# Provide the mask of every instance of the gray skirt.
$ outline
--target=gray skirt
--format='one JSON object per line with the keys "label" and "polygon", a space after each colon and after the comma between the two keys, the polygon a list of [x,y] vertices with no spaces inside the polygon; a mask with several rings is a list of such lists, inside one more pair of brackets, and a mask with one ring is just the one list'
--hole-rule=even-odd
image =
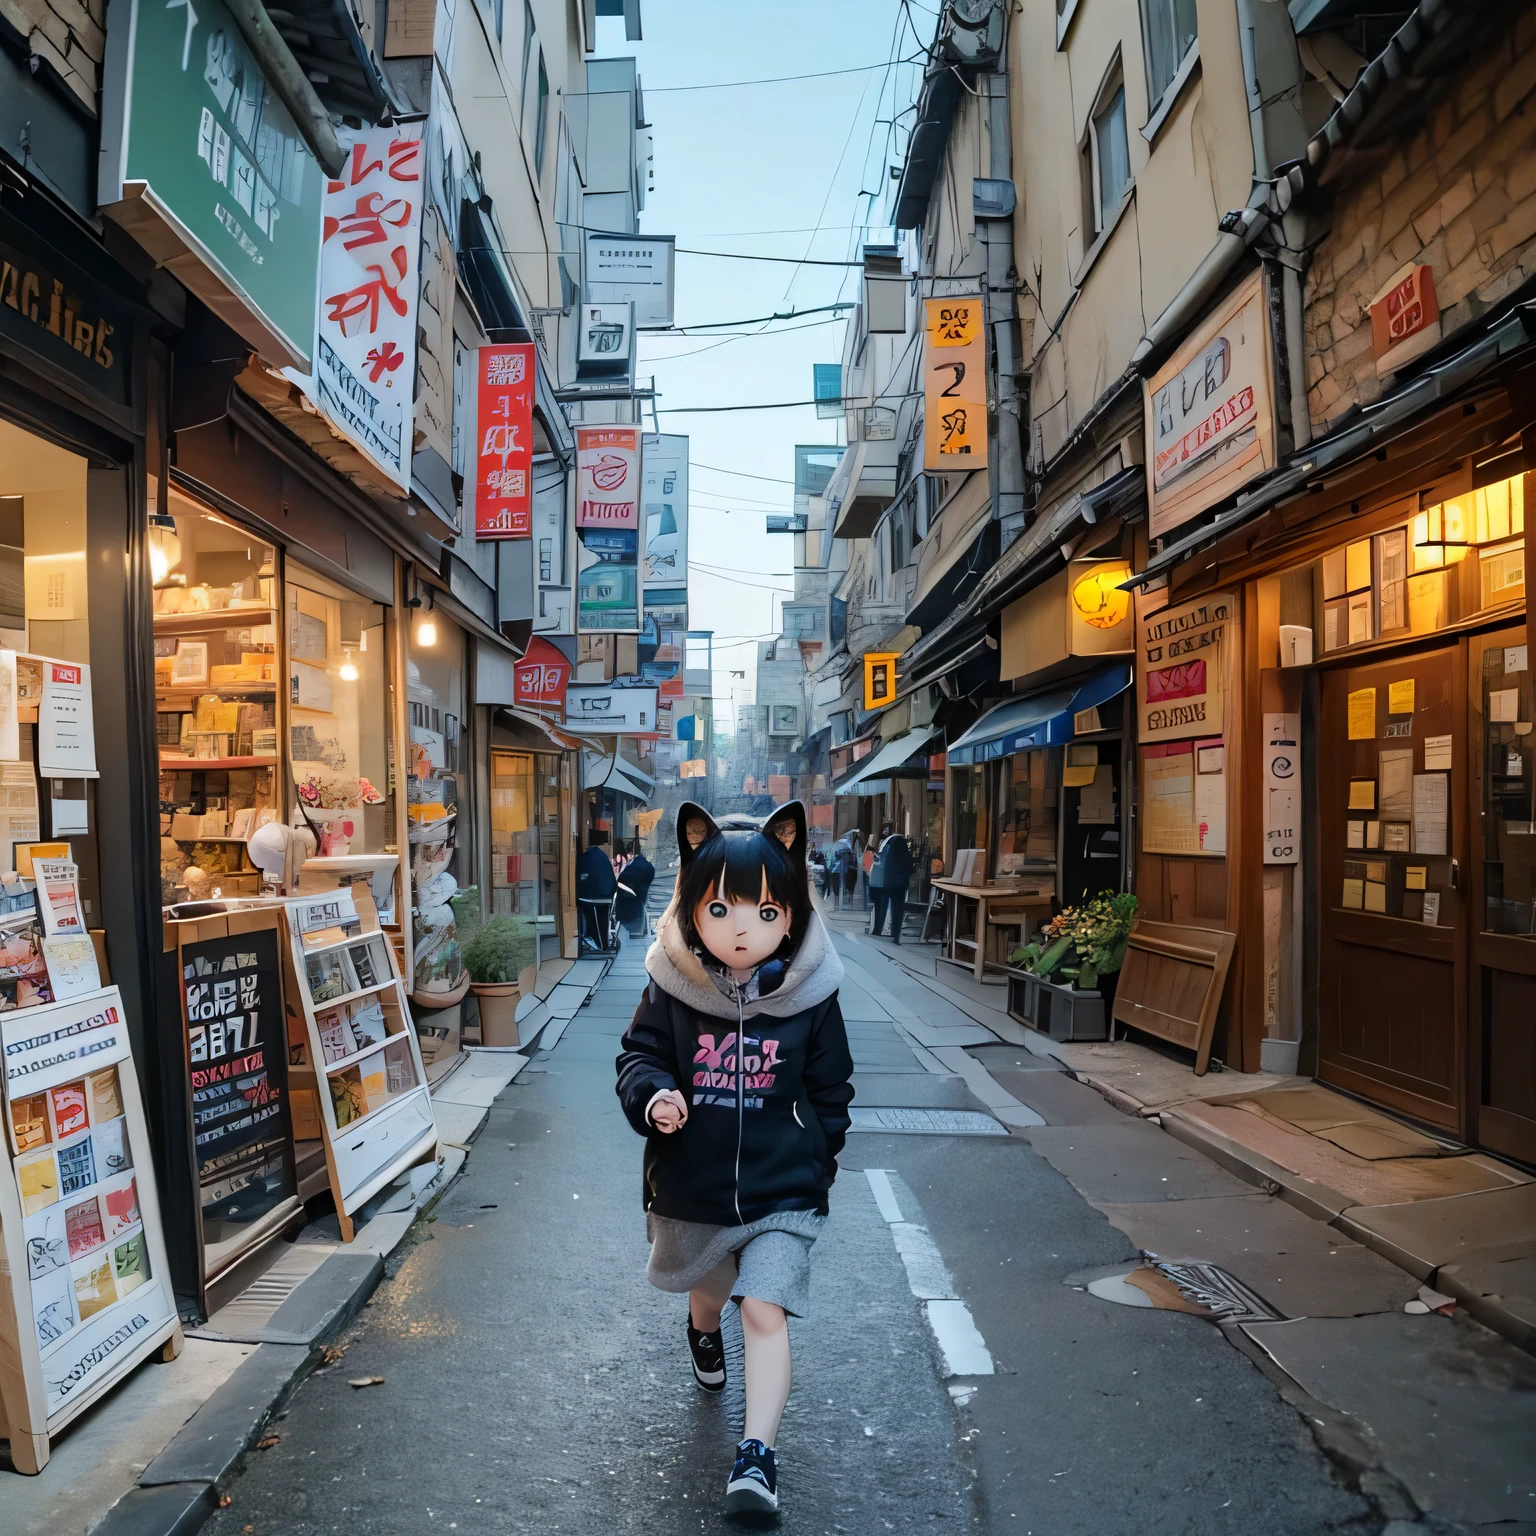
{"label": "gray skirt", "polygon": [[787,1314],[803,1318],[810,1313],[810,1251],[827,1218],[813,1211],[783,1211],[744,1225],[729,1227],[680,1220],[650,1212],[646,1217],[651,1248],[647,1279],[660,1291],[685,1292],[702,1285],[739,1303],[746,1296],[779,1305]]}

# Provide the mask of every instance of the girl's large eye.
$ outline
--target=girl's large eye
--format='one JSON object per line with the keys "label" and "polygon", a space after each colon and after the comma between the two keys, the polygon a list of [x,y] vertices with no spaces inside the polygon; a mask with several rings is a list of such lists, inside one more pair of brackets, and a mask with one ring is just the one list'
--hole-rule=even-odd
{"label": "girl's large eye", "polygon": [[723,901],[715,900],[710,902],[708,909],[709,916],[715,919],[725,919],[728,915],[728,907]]}
{"label": "girl's large eye", "polygon": [[781,909],[771,904],[765,904],[760,907],[759,912],[760,919],[766,924],[772,924],[778,921],[781,915]]}

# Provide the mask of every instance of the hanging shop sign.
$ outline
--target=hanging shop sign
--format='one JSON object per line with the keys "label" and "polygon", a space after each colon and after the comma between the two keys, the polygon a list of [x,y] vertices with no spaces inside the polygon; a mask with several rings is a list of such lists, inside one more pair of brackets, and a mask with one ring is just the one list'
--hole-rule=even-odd
{"label": "hanging shop sign", "polygon": [[1221,734],[1223,727],[1225,682],[1224,657],[1226,633],[1235,609],[1232,596],[1220,593],[1138,616],[1137,685],[1140,742],[1154,742]]}
{"label": "hanging shop sign", "polygon": [[654,687],[617,687],[606,685],[573,685],[566,689],[565,720],[572,727],[598,734],[649,735],[657,730],[658,689]]}
{"label": "hanging shop sign", "polygon": [[48,1458],[48,1438],[157,1347],[181,1334],[163,1240],[148,1132],[120,994],[112,986],[47,1006],[12,1010],[0,1022],[4,1053],[7,1169],[0,1173],[0,1237],[7,1263],[1,1269],[0,1351],[10,1366],[0,1387],[0,1418],[9,1434],[12,1461],[25,1471],[36,1471]]}
{"label": "hanging shop sign", "polygon": [[516,705],[564,707],[572,664],[552,643],[537,636],[531,639],[526,653],[514,665],[514,693]]}
{"label": "hanging shop sign", "polygon": [[1411,263],[1396,271],[1379,292],[1370,306],[1372,349],[1378,374],[1387,376],[1439,343],[1443,334],[1432,266]]}
{"label": "hanging shop sign", "polygon": [[1121,586],[1133,574],[1124,559],[1098,560],[1071,560],[1065,569],[1004,608],[1000,624],[1000,676],[1006,680],[1027,677],[1072,657],[1129,653],[1134,644],[1134,627],[1131,596]]}
{"label": "hanging shop sign", "polygon": [[634,426],[577,427],[577,450],[578,632],[639,632],[641,616],[638,550],[640,529],[641,463],[641,430]]}
{"label": "hanging shop sign", "polygon": [[655,612],[658,623],[687,627],[687,604],[689,509],[689,437],[675,434],[647,434],[643,439],[642,550],[642,585],[647,617]]}
{"label": "hanging shop sign", "polygon": [[979,295],[925,300],[923,379],[925,414],[924,437],[924,470],[930,473],[953,473],[987,468],[988,446],[983,305]]}
{"label": "hanging shop sign", "polygon": [[420,128],[396,127],[337,133],[349,156],[341,177],[324,183],[320,256],[320,300],[312,378],[296,375],[293,379],[325,416],[403,491],[410,489],[417,343],[424,155]]}
{"label": "hanging shop sign", "polygon": [[164,5],[151,0],[122,0],[109,14],[104,96],[119,107],[103,111],[101,210],[115,219],[268,360],[308,372],[311,367],[319,289],[322,173],[288,113],[267,84],[223,0]]}
{"label": "hanging shop sign", "polygon": [[869,711],[884,708],[896,702],[896,665],[900,653],[865,653],[863,660],[864,688],[864,710]]}
{"label": "hanging shop sign", "polygon": [[634,303],[634,326],[638,329],[668,329],[673,325],[675,278],[675,237],[629,235],[587,231],[583,295],[588,303],[597,305]]}
{"label": "hanging shop sign", "polygon": [[271,926],[184,943],[180,948],[194,1147],[205,1247],[224,1244],[297,1195],[288,1086],[288,1045],[278,928]]}
{"label": "hanging shop sign", "polygon": [[1295,713],[1265,713],[1264,718],[1264,758],[1265,790],[1263,863],[1271,865],[1291,865],[1299,863],[1301,827],[1300,754],[1300,715]]}
{"label": "hanging shop sign", "polygon": [[1262,273],[1254,273],[1146,384],[1150,523],[1150,537],[1159,538],[1230,495],[1276,463],[1272,352]]}
{"label": "hanging shop sign", "polygon": [[478,449],[475,497],[475,532],[478,539],[532,538],[533,401],[535,382],[536,353],[533,343],[478,348]]}

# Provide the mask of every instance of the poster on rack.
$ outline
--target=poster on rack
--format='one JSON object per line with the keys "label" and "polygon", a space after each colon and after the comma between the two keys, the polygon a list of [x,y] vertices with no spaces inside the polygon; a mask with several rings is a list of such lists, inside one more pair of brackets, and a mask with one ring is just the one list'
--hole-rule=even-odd
{"label": "poster on rack", "polygon": [[132,1357],[141,1344],[175,1326],[176,1309],[166,1280],[145,1130],[121,1000],[114,987],[81,999],[9,1014],[0,1024],[6,1067],[5,1104],[8,1140],[22,1229],[7,1245],[16,1275],[24,1276],[31,1305],[17,1322],[33,1336],[21,1359],[39,1361],[47,1413],[52,1417]]}
{"label": "poster on rack", "polygon": [[320,297],[312,375],[288,371],[290,377],[328,420],[401,490],[410,487],[416,364],[424,158],[421,124],[337,132],[348,156],[340,178],[324,182],[320,258]]}
{"label": "poster on rack", "polygon": [[193,1117],[193,1135],[205,1244],[221,1243],[297,1194],[287,1082],[287,1028],[281,986],[277,930],[260,929],[183,945],[180,951]]}
{"label": "poster on rack", "polygon": [[38,722],[38,773],[41,778],[99,778],[96,762],[90,667],[85,664],[46,660],[42,661],[42,686]]}
{"label": "poster on rack", "polygon": [[533,343],[479,347],[477,354],[477,402],[478,444],[475,495],[475,535],[477,539],[525,539],[532,538],[533,478],[533,405],[536,359]]}
{"label": "poster on rack", "polygon": [[577,427],[577,486],[576,531],[578,543],[577,633],[639,632],[641,616],[638,549],[640,532],[641,462],[640,428],[636,426]]}
{"label": "poster on rack", "polygon": [[1136,680],[1139,715],[1139,740],[1145,743],[1222,734],[1225,687],[1224,641],[1236,607],[1229,594],[1218,593],[1147,613],[1138,602]]}

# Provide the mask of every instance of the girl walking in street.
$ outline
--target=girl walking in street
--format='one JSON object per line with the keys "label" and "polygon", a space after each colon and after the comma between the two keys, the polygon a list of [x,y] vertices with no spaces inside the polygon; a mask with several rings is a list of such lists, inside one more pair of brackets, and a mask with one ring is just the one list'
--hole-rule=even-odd
{"label": "girl walking in street", "polygon": [[745,1423],[727,1486],[726,1509],[730,1514],[769,1514],[778,1510],[775,1442],[792,1381],[787,1316],[807,1315],[811,1248],[821,1229],[850,1117],[852,1064],[837,995],[844,969],[809,894],[806,815],[798,800],[776,810],[762,826],[743,817],[717,824],[700,806],[685,803],[678,814],[679,886],[645,962],[650,979],[617,1061],[619,1099],[634,1130],[645,1136],[644,1197],[651,1246],[649,1279],[659,1290],[689,1293],[687,1336],[695,1379],[704,1390],[719,1392],[727,1385],[721,1319],[728,1302],[739,1307],[744,1363]]}

